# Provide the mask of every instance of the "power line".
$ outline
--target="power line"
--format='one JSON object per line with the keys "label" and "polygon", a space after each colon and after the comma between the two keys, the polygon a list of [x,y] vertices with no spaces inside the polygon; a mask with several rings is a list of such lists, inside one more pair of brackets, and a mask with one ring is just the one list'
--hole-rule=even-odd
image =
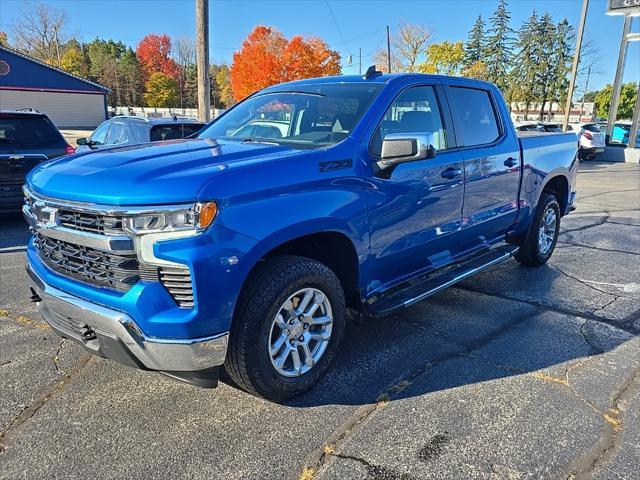
{"label": "power line", "polygon": [[351,52],[348,45],[343,36],[339,26],[336,18],[332,10],[328,1],[329,0],[325,0],[325,3],[333,20],[335,26],[339,36],[342,41],[343,44],[345,44],[348,54],[351,55]]}

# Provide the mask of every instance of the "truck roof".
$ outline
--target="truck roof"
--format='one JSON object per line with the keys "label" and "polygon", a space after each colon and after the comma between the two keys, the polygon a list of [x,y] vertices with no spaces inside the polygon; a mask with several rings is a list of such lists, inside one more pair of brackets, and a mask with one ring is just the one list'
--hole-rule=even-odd
{"label": "truck roof", "polygon": [[356,83],[362,84],[371,83],[379,84],[388,83],[401,80],[412,79],[416,81],[446,81],[451,83],[464,82],[471,82],[480,85],[494,85],[489,82],[465,77],[457,77],[442,75],[415,73],[394,73],[390,74],[380,74],[367,78],[363,75],[345,75],[321,77],[297,80],[280,84],[265,88],[262,92],[282,90],[283,86],[297,86],[323,84],[333,84]]}

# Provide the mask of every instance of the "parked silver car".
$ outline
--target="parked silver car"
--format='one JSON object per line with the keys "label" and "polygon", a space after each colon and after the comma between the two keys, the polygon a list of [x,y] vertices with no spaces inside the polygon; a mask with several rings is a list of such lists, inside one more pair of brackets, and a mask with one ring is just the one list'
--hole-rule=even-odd
{"label": "parked silver car", "polygon": [[199,131],[205,124],[196,119],[184,117],[158,118],[151,118],[131,116],[116,116],[99,125],[89,138],[79,138],[76,142],[78,146],[76,151],[80,152],[126,145],[130,145],[175,139],[185,138]]}

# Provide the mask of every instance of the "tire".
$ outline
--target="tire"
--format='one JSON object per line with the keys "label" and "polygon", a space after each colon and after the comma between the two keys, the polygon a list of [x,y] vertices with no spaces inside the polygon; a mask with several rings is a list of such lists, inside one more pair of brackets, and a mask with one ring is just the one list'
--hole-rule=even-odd
{"label": "tire", "polygon": [[[280,256],[269,259],[259,266],[249,279],[240,296],[232,324],[225,369],[239,387],[259,397],[279,402],[306,392],[322,377],[335,357],[344,333],[346,308],[343,288],[335,273],[325,265],[313,259],[295,256]],[[311,294],[308,304],[300,310],[308,312],[311,305],[320,304],[311,317],[303,317],[310,322],[301,320],[302,316],[291,316],[292,312],[304,306],[304,297]],[[305,352],[319,354],[310,367],[307,363]],[[269,351],[280,341],[284,342],[273,356]],[[331,316],[333,322],[317,325],[311,323],[325,321]],[[323,338],[318,340],[309,340],[312,336]],[[296,370],[295,355],[299,358]],[[300,341],[304,337],[307,348]],[[284,356],[286,361],[278,368]]]}
{"label": "tire", "polygon": [[[543,193],[540,198],[528,233],[515,256],[515,257],[521,264],[529,266],[540,266],[546,263],[551,256],[554,250],[558,239],[560,226],[560,207],[555,196],[548,193]],[[546,233],[544,240],[541,239],[541,229],[545,227]],[[552,229],[548,222],[552,215],[555,219]]]}

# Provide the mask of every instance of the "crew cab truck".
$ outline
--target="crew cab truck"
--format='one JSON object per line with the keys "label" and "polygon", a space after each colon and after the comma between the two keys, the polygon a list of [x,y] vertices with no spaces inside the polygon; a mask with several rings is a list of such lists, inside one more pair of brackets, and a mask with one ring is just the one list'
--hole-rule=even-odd
{"label": "crew cab truck", "polygon": [[34,233],[26,251],[32,298],[54,330],[96,354],[141,369],[156,371],[199,386],[215,387],[222,366],[242,389],[277,402],[308,390],[325,373],[340,347],[347,309],[359,310],[365,316],[386,315],[415,303],[475,273],[513,257],[525,265],[540,266],[550,258],[556,244],[561,218],[572,210],[576,189],[577,154],[575,134],[527,132],[517,136],[501,93],[493,84],[468,79],[416,74],[383,75],[371,68],[366,75],[310,79],[269,87],[248,97],[204,128],[197,137],[76,154],[38,166],[26,179],[24,214]]}

